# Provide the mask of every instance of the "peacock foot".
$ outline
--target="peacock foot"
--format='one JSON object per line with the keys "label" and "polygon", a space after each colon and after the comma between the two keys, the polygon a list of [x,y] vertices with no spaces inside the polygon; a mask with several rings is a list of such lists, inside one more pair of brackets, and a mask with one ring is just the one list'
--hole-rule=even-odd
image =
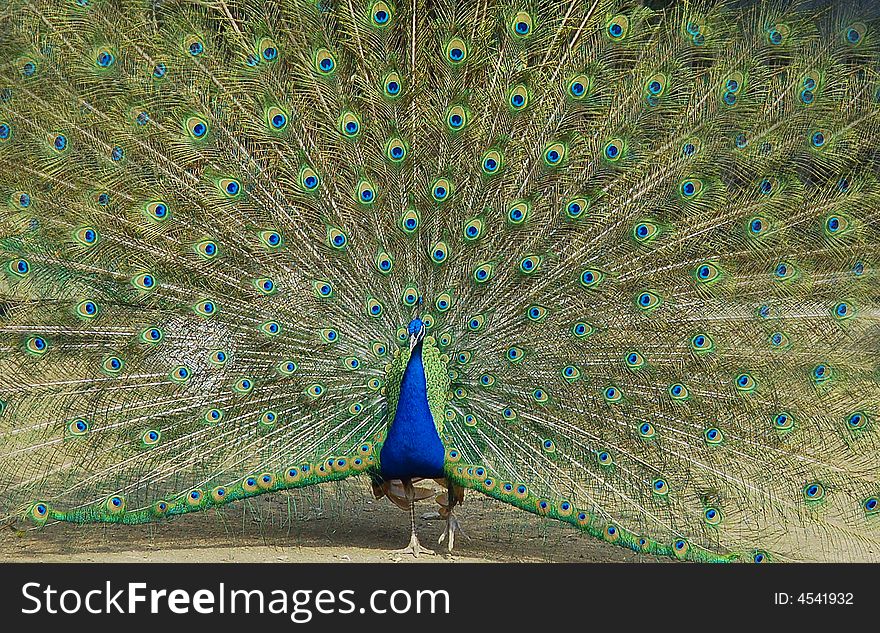
{"label": "peacock foot", "polygon": [[404,548],[391,551],[390,554],[411,554],[417,559],[421,554],[434,555],[434,551],[421,546],[415,533],[413,531],[409,544]]}
{"label": "peacock foot", "polygon": [[452,511],[448,511],[446,518],[446,525],[443,532],[438,539],[438,543],[441,543],[448,538],[448,552],[451,554],[454,547],[455,536],[456,532],[460,533],[462,536],[466,536],[463,531],[459,522]]}

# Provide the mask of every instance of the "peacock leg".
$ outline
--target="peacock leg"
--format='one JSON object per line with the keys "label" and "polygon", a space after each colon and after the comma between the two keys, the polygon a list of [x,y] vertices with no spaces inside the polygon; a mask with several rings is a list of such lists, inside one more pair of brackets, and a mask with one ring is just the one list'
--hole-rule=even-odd
{"label": "peacock leg", "polygon": [[411,522],[411,538],[409,544],[404,548],[392,551],[391,554],[411,554],[417,558],[422,554],[433,555],[433,551],[423,547],[419,542],[416,532],[415,511],[415,506],[416,494],[411,480],[407,479],[403,481],[406,500],[409,506]]}
{"label": "peacock leg", "polygon": [[447,481],[447,503],[443,504],[440,497],[437,502],[441,504],[440,516],[445,516],[446,522],[446,526],[443,532],[438,539],[438,543],[442,543],[448,537],[448,552],[451,554],[454,547],[455,534],[458,532],[465,536],[460,524],[454,514],[453,510],[456,504],[463,502],[464,489],[455,486],[452,482]]}

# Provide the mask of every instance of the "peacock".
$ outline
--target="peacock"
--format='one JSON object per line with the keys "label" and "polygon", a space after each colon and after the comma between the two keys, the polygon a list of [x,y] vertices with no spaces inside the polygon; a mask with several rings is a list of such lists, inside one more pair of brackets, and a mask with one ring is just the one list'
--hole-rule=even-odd
{"label": "peacock", "polygon": [[409,554],[429,553],[416,536],[415,503],[432,498],[446,526],[440,539],[452,551],[467,490],[638,552],[700,562],[880,561],[880,12],[845,2],[563,0],[3,0],[0,12],[0,520],[48,530],[54,522],[140,524],[360,475],[364,490],[411,513]]}

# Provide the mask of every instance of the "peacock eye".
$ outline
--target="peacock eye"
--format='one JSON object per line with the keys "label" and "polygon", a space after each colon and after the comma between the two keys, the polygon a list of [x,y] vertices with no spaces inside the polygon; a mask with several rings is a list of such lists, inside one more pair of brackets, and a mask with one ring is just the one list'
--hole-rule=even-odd
{"label": "peacock eye", "polygon": [[633,238],[640,243],[647,243],[653,240],[659,233],[659,226],[653,222],[646,220],[635,224],[632,231]]}
{"label": "peacock eye", "polygon": [[327,48],[320,48],[315,52],[314,61],[315,70],[321,75],[328,76],[332,75],[336,69],[336,60],[332,53]]}
{"label": "peacock eye", "polygon": [[623,15],[617,15],[610,20],[607,24],[606,31],[611,40],[621,40],[627,35],[629,27],[629,20]]}
{"label": "peacock eye", "polygon": [[500,169],[502,164],[502,156],[500,152],[496,150],[491,150],[484,155],[482,159],[482,169],[485,174],[489,175],[497,173]]}
{"label": "peacock eye", "polygon": [[203,117],[197,116],[191,116],[186,119],[184,124],[186,130],[191,138],[198,141],[204,139],[208,136],[209,128],[208,122]]}
{"label": "peacock eye", "polygon": [[588,288],[594,288],[599,285],[604,278],[604,275],[600,270],[588,269],[582,272],[580,276],[580,282],[583,287]]}
{"label": "peacock eye", "polygon": [[468,122],[468,112],[461,106],[456,105],[452,107],[447,111],[446,120],[447,125],[450,131],[458,132],[464,129]]}
{"label": "peacock eye", "polygon": [[274,111],[270,111],[267,117],[273,130],[283,130],[287,124],[287,115],[281,110],[276,108]]}
{"label": "peacock eye", "polygon": [[708,284],[719,279],[721,275],[721,271],[718,266],[710,262],[706,262],[698,265],[695,270],[694,275],[697,281],[702,284]]}
{"label": "peacock eye", "polygon": [[581,74],[573,77],[569,80],[567,90],[569,98],[578,101],[582,100],[587,96],[591,83],[590,78],[585,75]]}
{"label": "peacock eye", "polygon": [[508,102],[510,110],[515,113],[525,109],[529,102],[529,92],[525,84],[520,84],[512,87],[508,94]]}
{"label": "peacock eye", "polygon": [[454,37],[449,40],[445,47],[445,55],[447,63],[454,67],[462,64],[467,60],[469,51],[467,43],[461,37]]}
{"label": "peacock eye", "polygon": [[637,306],[644,311],[651,310],[659,306],[663,302],[659,295],[651,291],[645,291],[637,295],[636,300]]}
{"label": "peacock eye", "polygon": [[619,139],[612,139],[606,143],[603,149],[603,156],[606,161],[611,162],[617,162],[621,158],[623,150],[623,142]]}

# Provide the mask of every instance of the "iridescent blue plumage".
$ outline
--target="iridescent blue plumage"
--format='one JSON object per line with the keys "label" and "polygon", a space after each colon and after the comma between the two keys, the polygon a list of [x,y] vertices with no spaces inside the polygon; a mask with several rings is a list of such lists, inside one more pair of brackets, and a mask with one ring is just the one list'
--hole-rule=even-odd
{"label": "iridescent blue plumage", "polygon": [[380,453],[380,467],[382,476],[387,479],[438,478],[444,476],[444,466],[445,450],[437,431],[428,403],[425,371],[422,359],[422,344],[420,340],[413,349],[402,380],[399,399],[395,415]]}

